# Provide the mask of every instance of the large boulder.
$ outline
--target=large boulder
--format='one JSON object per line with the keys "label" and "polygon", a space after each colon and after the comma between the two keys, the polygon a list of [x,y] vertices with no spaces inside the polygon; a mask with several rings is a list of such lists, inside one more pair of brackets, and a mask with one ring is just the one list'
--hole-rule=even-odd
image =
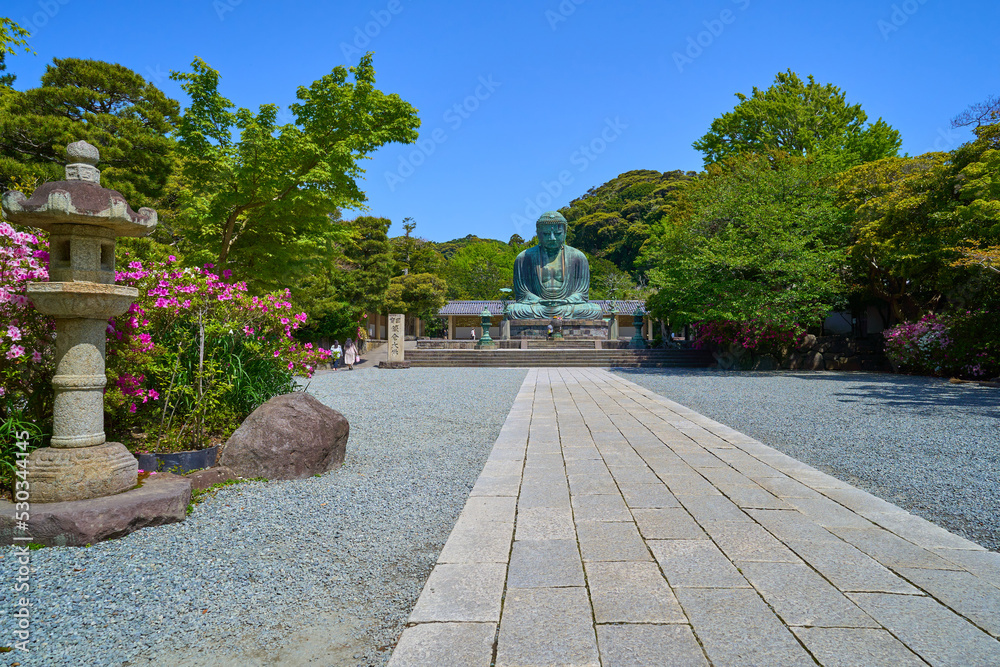
{"label": "large boulder", "polygon": [[273,397],[254,411],[232,435],[223,447],[218,464],[228,469],[233,475],[246,478],[263,477],[269,479],[302,479],[339,467],[344,461],[349,431],[348,421],[342,414],[325,405],[309,394],[300,392]]}

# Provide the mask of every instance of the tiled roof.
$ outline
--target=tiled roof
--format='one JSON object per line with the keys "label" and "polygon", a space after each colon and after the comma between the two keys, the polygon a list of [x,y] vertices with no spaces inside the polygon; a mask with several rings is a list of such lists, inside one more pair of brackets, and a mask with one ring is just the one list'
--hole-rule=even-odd
{"label": "tiled roof", "polygon": [[455,315],[480,315],[485,306],[491,314],[496,315],[501,314],[503,306],[501,301],[496,300],[494,301],[450,301],[438,311],[438,316]]}
{"label": "tiled roof", "polygon": [[[497,316],[502,313],[503,305],[499,300],[479,301],[450,301],[438,311],[438,316],[459,315],[480,315],[485,306],[491,314]],[[645,303],[637,300],[592,300],[589,302],[599,305],[605,313],[610,312],[612,303],[616,304],[618,314],[632,314],[641,305]]]}

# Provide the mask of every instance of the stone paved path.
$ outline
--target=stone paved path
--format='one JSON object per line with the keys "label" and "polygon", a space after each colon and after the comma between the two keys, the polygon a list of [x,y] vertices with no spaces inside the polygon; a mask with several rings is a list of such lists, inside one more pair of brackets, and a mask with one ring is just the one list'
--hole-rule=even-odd
{"label": "stone paved path", "polygon": [[496,667],[556,665],[956,665],[1000,665],[1000,556],[606,371],[594,369],[534,369],[529,372],[490,457],[416,605],[389,666]]}

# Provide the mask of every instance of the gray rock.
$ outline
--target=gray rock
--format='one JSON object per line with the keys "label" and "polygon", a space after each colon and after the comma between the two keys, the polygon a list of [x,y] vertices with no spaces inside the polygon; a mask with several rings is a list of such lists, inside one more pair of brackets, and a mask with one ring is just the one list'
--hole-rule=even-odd
{"label": "gray rock", "polygon": [[754,363],[752,370],[763,371],[773,371],[778,369],[778,363],[774,358],[768,355],[764,355],[757,358]]}
{"label": "gray rock", "polygon": [[218,483],[224,482],[240,477],[230,469],[223,466],[215,466],[193,472],[184,477],[191,481],[192,489],[199,490],[204,490]]}
{"label": "gray rock", "polygon": [[806,334],[798,348],[801,351],[807,351],[812,350],[816,346],[817,342],[817,337],[812,334]]}
{"label": "gray rock", "polygon": [[[84,500],[50,503],[31,503],[27,534],[31,536],[31,542],[54,546],[80,546],[122,537],[142,528],[184,521],[191,493],[191,485],[188,480],[171,475],[164,474],[149,477],[142,486],[116,495]],[[15,535],[23,535],[25,531],[15,530],[15,506],[11,503],[0,500],[0,544],[11,544]]]}
{"label": "gray rock", "polygon": [[225,443],[219,461],[220,465],[228,468],[237,476],[248,478],[261,477],[269,479],[303,479],[341,466],[344,461],[349,431],[347,419],[339,412],[326,406],[309,394],[298,392],[272,398],[253,412]]}
{"label": "gray rock", "polygon": [[822,353],[816,352],[808,352],[802,355],[799,368],[806,370],[825,370],[824,356]]}

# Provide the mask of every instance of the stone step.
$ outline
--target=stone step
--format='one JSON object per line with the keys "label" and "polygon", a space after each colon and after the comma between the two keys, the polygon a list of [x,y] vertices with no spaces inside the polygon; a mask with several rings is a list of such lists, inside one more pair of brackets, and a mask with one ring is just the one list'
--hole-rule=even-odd
{"label": "stone step", "polygon": [[575,349],[515,350],[411,350],[406,353],[406,358],[414,367],[435,367],[452,366],[485,367],[511,366],[526,367],[572,367],[576,366],[597,367],[686,367],[690,368],[705,367],[714,362],[711,353],[699,350],[609,350]]}

